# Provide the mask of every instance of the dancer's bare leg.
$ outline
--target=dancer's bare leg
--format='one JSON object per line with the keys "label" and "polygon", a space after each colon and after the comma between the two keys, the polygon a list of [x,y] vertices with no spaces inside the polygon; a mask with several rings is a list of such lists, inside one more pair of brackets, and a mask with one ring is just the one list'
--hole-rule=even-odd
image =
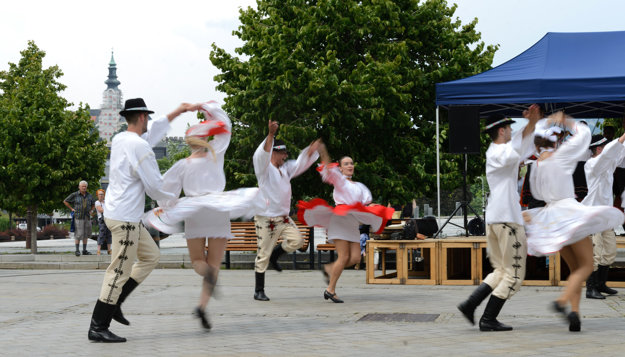
{"label": "dancer's bare leg", "polygon": [[342,240],[338,239],[334,239],[337,255],[337,259],[334,263],[326,265],[324,267],[330,276],[329,284],[326,290],[331,294],[334,294],[337,282],[345,267],[353,265],[360,261],[360,248],[359,243]]}
{"label": "dancer's bare leg", "polygon": [[571,311],[579,312],[579,306],[581,298],[582,284],[592,272],[593,266],[592,243],[589,238],[585,238],[573,244],[565,247],[559,252],[568,264],[571,272],[567,280],[567,285],[565,290],[557,301],[563,306],[569,301],[571,305]]}
{"label": "dancer's bare leg", "polygon": [[344,240],[338,239],[334,239],[334,244],[336,248],[337,258],[334,262],[323,268],[329,273],[330,277],[328,286],[326,290],[331,294],[334,294],[337,282],[344,269],[345,265],[349,259],[349,242]]}
{"label": "dancer's bare leg", "polygon": [[578,266],[573,277],[569,277],[568,282],[573,290],[571,296],[571,310],[575,312],[579,313],[580,309],[580,304],[583,282],[587,280],[593,270],[593,252],[592,241],[588,238],[584,238],[584,239],[572,245],[571,246],[574,255],[575,255]]}
{"label": "dancer's bare leg", "polygon": [[[202,277],[206,277],[209,273],[213,274],[213,281],[216,281],[227,241],[225,238],[215,238],[205,239],[199,238],[197,239],[188,239],[187,244],[192,265],[195,272]],[[205,309],[211,296],[212,287],[210,287],[203,282],[199,305],[202,310]]]}
{"label": "dancer's bare leg", "polygon": [[[571,246],[565,246],[560,250],[560,254],[567,265],[571,274],[578,269],[578,263],[576,258],[572,250]],[[571,301],[572,290],[570,283],[568,283],[564,290],[556,301],[557,301],[559,305],[564,307],[568,305]]]}

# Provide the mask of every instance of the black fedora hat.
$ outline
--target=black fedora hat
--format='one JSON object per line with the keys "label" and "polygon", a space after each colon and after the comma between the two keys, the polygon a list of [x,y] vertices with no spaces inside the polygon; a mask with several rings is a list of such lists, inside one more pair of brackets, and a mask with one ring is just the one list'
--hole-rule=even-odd
{"label": "black fedora hat", "polygon": [[142,98],[132,98],[134,99],[129,99],[125,101],[124,108],[119,113],[120,115],[125,116],[132,113],[146,113],[150,114],[155,113],[148,109],[147,106]]}
{"label": "black fedora hat", "polygon": [[279,139],[274,139],[273,146],[273,151],[287,151],[286,145],[285,142]]}
{"label": "black fedora hat", "polygon": [[496,128],[514,123],[515,123],[515,121],[509,118],[508,118],[501,114],[495,114],[490,116],[486,119],[486,120],[484,129],[481,131],[485,132]]}
{"label": "black fedora hat", "polygon": [[604,136],[600,134],[597,134],[592,136],[591,142],[589,146],[589,148],[599,147],[600,146],[605,145],[608,143],[608,139],[604,137]]}

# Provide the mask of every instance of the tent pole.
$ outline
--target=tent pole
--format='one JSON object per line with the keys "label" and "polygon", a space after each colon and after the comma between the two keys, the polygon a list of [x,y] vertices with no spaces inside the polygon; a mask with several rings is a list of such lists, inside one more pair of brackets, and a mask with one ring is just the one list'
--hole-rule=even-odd
{"label": "tent pole", "polygon": [[436,108],[436,160],[437,182],[437,213],[438,221],[440,222],[440,172],[439,137],[439,105]]}

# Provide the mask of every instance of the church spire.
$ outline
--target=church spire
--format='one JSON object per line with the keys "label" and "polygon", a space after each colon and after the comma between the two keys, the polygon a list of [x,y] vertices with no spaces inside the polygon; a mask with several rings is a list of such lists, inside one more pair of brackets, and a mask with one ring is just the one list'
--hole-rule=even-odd
{"label": "church spire", "polygon": [[121,82],[117,79],[116,70],[116,65],[113,54],[113,50],[111,53],[111,59],[109,65],[109,73],[108,78],[105,82],[106,85],[107,83],[107,89],[111,88],[112,89],[118,89],[117,87],[120,83]]}

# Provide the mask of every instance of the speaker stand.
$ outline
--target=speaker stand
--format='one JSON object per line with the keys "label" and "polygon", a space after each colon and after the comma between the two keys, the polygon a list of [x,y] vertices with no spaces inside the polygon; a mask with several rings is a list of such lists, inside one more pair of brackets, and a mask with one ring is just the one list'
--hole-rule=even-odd
{"label": "speaker stand", "polygon": [[[467,154],[464,154],[464,159],[463,182],[463,201],[461,201],[459,206],[455,208],[455,209],[449,217],[432,238],[437,238],[447,224],[450,224],[459,228],[464,228],[466,237],[469,237],[467,212],[469,209],[474,213],[477,218],[482,219],[479,215],[470,205],[467,199]],[[459,209],[463,209],[464,223],[463,227],[450,221],[455,216]]]}

